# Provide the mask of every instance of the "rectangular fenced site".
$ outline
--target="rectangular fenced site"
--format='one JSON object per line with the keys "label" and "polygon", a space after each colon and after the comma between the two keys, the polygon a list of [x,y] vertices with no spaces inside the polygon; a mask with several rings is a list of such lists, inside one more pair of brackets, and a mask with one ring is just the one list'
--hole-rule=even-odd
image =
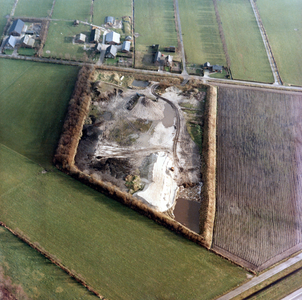
{"label": "rectangular fenced site", "polygon": [[302,118],[302,94],[294,92],[277,92],[252,88],[234,88],[220,87],[218,95],[217,130],[217,208],[214,233],[214,249],[231,257],[251,269],[261,270],[299,249],[302,238],[301,226],[302,222]]}

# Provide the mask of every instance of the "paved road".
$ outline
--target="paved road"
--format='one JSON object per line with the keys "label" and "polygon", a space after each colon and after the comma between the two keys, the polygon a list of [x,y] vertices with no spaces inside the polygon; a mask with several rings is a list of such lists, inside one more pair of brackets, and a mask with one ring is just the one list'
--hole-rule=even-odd
{"label": "paved road", "polygon": [[223,296],[217,299],[218,300],[230,300],[244,292],[249,289],[255,286],[273,276],[277,274],[291,266],[302,260],[302,253],[301,253],[297,255],[280,264],[264,273],[258,276],[253,278],[253,279],[234,290]]}
{"label": "paved road", "polygon": [[301,300],[302,298],[302,288],[300,288],[300,289],[285,297],[280,300]]}

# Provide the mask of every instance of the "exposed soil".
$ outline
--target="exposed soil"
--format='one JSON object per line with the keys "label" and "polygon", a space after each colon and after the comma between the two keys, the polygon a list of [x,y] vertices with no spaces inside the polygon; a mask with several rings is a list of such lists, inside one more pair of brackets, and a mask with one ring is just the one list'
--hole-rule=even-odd
{"label": "exposed soil", "polygon": [[[92,84],[92,101],[90,111],[85,122],[82,138],[80,142],[75,160],[76,164],[82,171],[104,181],[109,181],[124,191],[130,191],[141,200],[147,203],[152,207],[161,211],[166,211],[175,206],[175,201],[179,194],[183,199],[188,200],[200,201],[200,187],[201,183],[200,164],[200,149],[193,141],[187,130],[187,122],[202,113],[198,108],[200,103],[204,101],[205,93],[202,89],[195,88],[185,93],[178,88],[166,86],[160,90],[161,94],[173,103],[173,107],[161,99],[153,95],[151,89],[152,83],[142,84],[144,87],[133,89],[126,88],[122,81],[129,79],[112,74],[108,77],[102,74],[102,78],[107,78],[108,82],[97,81]],[[177,162],[173,154],[173,140],[177,131],[179,131],[177,146]],[[142,195],[152,194],[151,190],[158,191],[154,198],[162,197],[164,204],[159,199],[147,200]],[[180,104],[184,104],[194,108],[188,113],[181,110]],[[180,128],[176,128],[176,121],[175,108],[180,116]],[[130,178],[135,178],[135,183],[131,182]],[[199,222],[195,221],[198,227]]]}

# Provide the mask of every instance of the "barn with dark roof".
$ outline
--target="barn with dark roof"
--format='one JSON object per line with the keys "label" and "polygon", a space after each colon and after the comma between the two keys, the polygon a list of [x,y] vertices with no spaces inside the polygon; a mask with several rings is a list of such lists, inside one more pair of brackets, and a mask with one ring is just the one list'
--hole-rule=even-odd
{"label": "barn with dark roof", "polygon": [[15,20],[11,26],[9,31],[9,35],[17,36],[21,36],[22,31],[25,24],[22,20],[18,19],[16,20]]}

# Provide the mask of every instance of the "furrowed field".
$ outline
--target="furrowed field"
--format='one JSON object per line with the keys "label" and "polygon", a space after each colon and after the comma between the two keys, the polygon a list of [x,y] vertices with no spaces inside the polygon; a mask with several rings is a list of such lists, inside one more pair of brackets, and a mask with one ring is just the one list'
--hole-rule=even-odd
{"label": "furrowed field", "polygon": [[302,38],[302,23],[301,19],[302,3],[300,0],[292,0],[289,2],[281,0],[277,0],[273,2],[266,0],[258,0],[257,3],[261,17],[269,39],[281,77],[285,84],[297,85],[302,86]]}
{"label": "furrowed field", "polygon": [[44,0],[42,1],[38,0],[19,0],[17,5],[16,7],[15,16],[22,17],[47,17],[49,14],[51,10],[53,2],[53,0]]}
{"label": "furrowed field", "polygon": [[93,24],[98,25],[104,24],[105,17],[108,16],[112,16],[119,19],[120,21],[122,16],[131,16],[132,19],[132,1],[130,0],[94,0],[93,5]]}
{"label": "furrowed field", "polygon": [[228,51],[230,58],[232,75],[234,79],[248,80],[272,83],[274,81],[264,45],[261,36],[252,8],[249,1],[231,0],[222,0],[217,2]]}
{"label": "furrowed field", "polygon": [[14,1],[15,0],[0,0],[0,8],[1,6],[0,15],[0,36],[2,35],[4,28],[6,24],[7,20],[5,17],[6,16],[10,14],[13,7]]}
{"label": "furrowed field", "polygon": [[83,299],[97,299],[95,295],[89,293],[87,289],[80,285],[58,267],[53,264],[42,255],[21,241],[6,229],[0,226],[0,238],[1,242],[0,253],[0,291],[4,288],[12,294],[16,298],[4,298],[7,299],[60,299],[64,300]]}
{"label": "furrowed field", "polygon": [[135,32],[139,34],[139,36],[136,40],[135,61],[136,67],[141,67],[145,64],[152,64],[153,66],[152,57],[149,47],[155,44],[160,44],[160,51],[162,51],[164,47],[171,46],[178,46],[177,33],[175,25],[174,11],[173,0],[157,0],[153,1],[149,0],[135,0]]}
{"label": "furrowed field", "polygon": [[237,89],[220,87],[218,100],[217,155],[217,209],[214,236],[214,245],[222,248],[254,265],[255,269],[277,255],[296,246],[298,251],[302,239],[301,232],[302,208],[300,204],[302,193],[302,169],[301,144],[302,134],[301,127],[302,93],[293,93],[262,91],[250,88],[243,88]]}
{"label": "furrowed field", "polygon": [[[157,299],[161,298],[180,299],[211,299],[243,282],[246,277],[246,272],[238,267],[158,225],[117,202],[110,199],[65,175],[51,167],[52,154],[62,125],[60,121],[65,110],[77,69],[71,67],[15,61],[0,60],[1,77],[6,79],[0,82],[0,97],[2,110],[0,118],[1,138],[2,145],[0,150],[1,178],[1,193],[0,197],[1,213],[1,220],[13,229],[23,234],[60,260],[64,265],[78,274],[91,286],[108,299]],[[9,68],[9,75],[4,75]],[[48,173],[42,172],[47,167]]]}
{"label": "furrowed field", "polygon": [[91,17],[90,12],[91,5],[91,1],[89,0],[56,0],[56,1],[52,18],[54,19],[71,20],[77,19],[83,21],[90,21]]}
{"label": "furrowed field", "polygon": [[218,25],[216,19],[214,8],[212,0],[201,1],[197,0],[183,0],[178,2],[179,6],[182,32],[186,57],[188,63],[194,63],[203,64],[208,61],[212,64],[226,65],[226,59],[223,50],[223,48],[219,33]]}

